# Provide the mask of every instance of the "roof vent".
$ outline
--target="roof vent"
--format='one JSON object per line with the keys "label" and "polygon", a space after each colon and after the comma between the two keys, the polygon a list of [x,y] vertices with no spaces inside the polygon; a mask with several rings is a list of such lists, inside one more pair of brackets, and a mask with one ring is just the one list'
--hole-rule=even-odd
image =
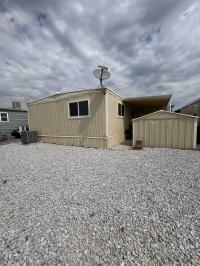
{"label": "roof vent", "polygon": [[21,103],[19,102],[14,101],[13,103],[12,101],[12,108],[15,109],[21,109]]}

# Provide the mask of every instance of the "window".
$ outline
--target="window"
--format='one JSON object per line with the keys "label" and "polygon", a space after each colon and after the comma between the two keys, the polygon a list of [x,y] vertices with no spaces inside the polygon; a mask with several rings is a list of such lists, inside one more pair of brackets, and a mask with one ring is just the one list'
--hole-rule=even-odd
{"label": "window", "polygon": [[124,105],[123,105],[120,103],[118,103],[118,116],[123,117],[124,117]]}
{"label": "window", "polygon": [[79,116],[88,116],[89,115],[88,108],[88,101],[82,101],[80,102],[79,103]]}
{"label": "window", "polygon": [[89,101],[87,100],[82,100],[84,101],[70,102],[69,105],[69,117],[85,117],[89,116]]}
{"label": "window", "polygon": [[0,112],[0,122],[8,122],[9,121],[8,118],[8,113],[6,113],[2,112],[1,114]]}
{"label": "window", "polygon": [[124,105],[122,105],[122,116],[124,116]]}
{"label": "window", "polygon": [[78,116],[78,103],[76,102],[72,102],[74,103],[69,103],[70,116]]}

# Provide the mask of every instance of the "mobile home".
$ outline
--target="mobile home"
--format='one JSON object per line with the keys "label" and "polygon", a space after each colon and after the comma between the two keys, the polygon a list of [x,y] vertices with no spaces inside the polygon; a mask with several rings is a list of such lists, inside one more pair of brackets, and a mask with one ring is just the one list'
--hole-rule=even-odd
{"label": "mobile home", "polygon": [[161,109],[170,111],[171,95],[166,95],[146,97],[130,98],[123,98],[112,90],[107,88],[99,89],[93,89],[78,91],[67,92],[54,95],[33,101],[28,103],[28,110],[29,126],[30,130],[38,131],[39,137],[42,142],[46,142],[59,144],[80,146],[100,148],[109,148],[122,142],[125,140],[128,131],[131,130],[132,119]]}

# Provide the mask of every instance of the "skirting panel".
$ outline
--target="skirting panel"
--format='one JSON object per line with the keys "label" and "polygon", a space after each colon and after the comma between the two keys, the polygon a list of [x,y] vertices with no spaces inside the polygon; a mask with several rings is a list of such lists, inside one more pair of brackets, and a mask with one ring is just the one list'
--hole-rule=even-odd
{"label": "skirting panel", "polygon": [[106,139],[96,138],[90,138],[74,137],[76,138],[70,137],[58,137],[44,136],[40,136],[40,139],[42,142],[56,144],[72,146],[86,147],[101,148],[107,148],[107,141]]}

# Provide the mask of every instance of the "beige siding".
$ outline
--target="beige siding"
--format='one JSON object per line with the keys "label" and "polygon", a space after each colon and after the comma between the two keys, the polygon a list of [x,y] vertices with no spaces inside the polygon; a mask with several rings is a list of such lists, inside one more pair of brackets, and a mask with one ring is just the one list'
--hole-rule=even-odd
{"label": "beige siding", "polygon": [[150,115],[142,117],[133,121],[133,146],[135,143],[136,139],[142,139],[144,146],[151,147],[157,147],[189,149],[196,148],[196,142],[197,118],[193,117],[187,116],[162,111]]}
{"label": "beige siding", "polygon": [[[28,104],[28,108],[29,122],[30,130],[34,130],[38,131],[42,141],[47,142],[61,144],[81,146],[97,147],[103,148],[107,147],[107,140],[105,137],[105,96],[102,90],[93,90],[88,92],[68,94],[62,95],[59,97],[57,96],[45,99],[38,102],[35,102]],[[90,99],[90,117],[86,118],[68,118],[68,101],[75,100],[80,100],[83,99]]]}
{"label": "beige siding", "polygon": [[124,133],[121,133],[117,134],[109,138],[108,139],[107,143],[107,147],[110,148],[123,142],[124,140]]}
{"label": "beige siding", "polygon": [[[122,105],[122,99],[116,95],[111,93],[110,91],[107,92],[108,102],[108,146],[109,148],[124,141],[125,137],[124,130],[125,118],[118,117],[118,103],[121,103]],[[126,109],[125,112],[126,114]]]}

